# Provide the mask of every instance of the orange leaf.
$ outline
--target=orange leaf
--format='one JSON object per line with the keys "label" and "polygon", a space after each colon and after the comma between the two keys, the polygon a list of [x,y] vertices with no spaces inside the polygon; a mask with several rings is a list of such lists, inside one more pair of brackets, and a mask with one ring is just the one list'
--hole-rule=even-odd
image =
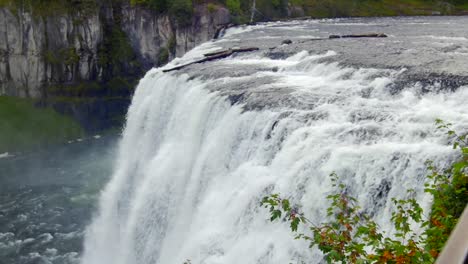
{"label": "orange leaf", "polygon": [[398,256],[396,259],[396,263],[399,264],[403,264],[411,262],[405,257],[403,256]]}
{"label": "orange leaf", "polygon": [[386,261],[387,260],[393,259],[393,254],[390,252],[386,250],[385,252],[384,250],[383,257]]}

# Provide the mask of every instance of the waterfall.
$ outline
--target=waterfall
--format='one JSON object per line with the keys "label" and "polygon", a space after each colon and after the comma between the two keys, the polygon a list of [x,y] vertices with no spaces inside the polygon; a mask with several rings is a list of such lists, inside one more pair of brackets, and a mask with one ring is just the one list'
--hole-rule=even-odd
{"label": "waterfall", "polygon": [[[434,119],[441,118],[467,128],[468,122],[468,89],[428,92],[417,85],[409,85],[395,92],[391,86],[402,71],[347,67],[321,59],[336,56],[334,51],[318,54],[301,51],[285,58],[270,58],[260,52],[242,55],[175,73],[163,73],[161,68],[151,70],[140,82],[128,112],[127,121],[120,144],[120,152],[112,179],[102,194],[97,215],[87,230],[82,264],[181,264],[188,259],[195,264],[313,263],[320,263],[321,255],[318,250],[309,250],[305,242],[294,240],[287,224],[281,222],[269,223],[267,210],[260,207],[260,198],[271,193],[279,193],[296,203],[315,222],[323,222],[328,205],[325,196],[333,191],[328,174],[336,172],[362,206],[385,231],[392,233],[392,227],[389,222],[392,206],[391,197],[405,197],[407,188],[416,188],[417,198],[427,209],[431,201],[422,191],[426,173],[424,162],[430,158],[442,167],[455,158],[454,150],[450,147],[444,134],[434,128]],[[199,56],[205,52],[220,49],[215,42],[202,45],[173,64]],[[212,74],[215,70],[223,73]]]}

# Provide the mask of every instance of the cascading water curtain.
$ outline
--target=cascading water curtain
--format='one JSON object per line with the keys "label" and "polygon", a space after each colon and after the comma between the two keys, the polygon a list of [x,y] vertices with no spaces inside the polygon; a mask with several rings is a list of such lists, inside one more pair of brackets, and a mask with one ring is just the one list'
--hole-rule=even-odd
{"label": "cascading water curtain", "polygon": [[[288,226],[283,223],[269,223],[267,211],[259,206],[262,197],[271,193],[280,193],[298,205],[317,223],[324,219],[328,205],[325,197],[332,189],[328,174],[336,172],[365,210],[373,216],[380,226],[391,234],[392,228],[389,221],[393,197],[405,197],[407,188],[416,188],[418,200],[427,208],[430,202],[422,191],[426,173],[424,163],[428,158],[442,166],[455,157],[442,132],[434,130],[434,119],[456,120],[462,126],[468,126],[468,89],[458,89],[454,92],[423,93],[417,87],[409,86],[396,93],[391,91],[391,86],[400,71],[344,67],[334,63],[320,62],[322,58],[336,56],[335,52],[316,54],[303,51],[283,59],[273,59],[263,56],[261,51],[211,63],[221,71],[230,68],[230,76],[196,72],[199,68],[206,72],[205,66],[195,66],[185,72],[163,73],[161,69],[153,69],[141,80],[128,113],[128,118],[120,146],[120,153],[112,180],[102,194],[98,213],[87,231],[82,264],[172,264],[181,264],[188,259],[195,263],[219,264],[296,263],[318,263],[322,257],[318,250],[311,251],[304,242],[294,240]],[[197,48],[183,59],[188,59],[216,49],[216,43],[209,43]],[[233,105],[229,96],[242,88],[246,91],[242,100]]]}

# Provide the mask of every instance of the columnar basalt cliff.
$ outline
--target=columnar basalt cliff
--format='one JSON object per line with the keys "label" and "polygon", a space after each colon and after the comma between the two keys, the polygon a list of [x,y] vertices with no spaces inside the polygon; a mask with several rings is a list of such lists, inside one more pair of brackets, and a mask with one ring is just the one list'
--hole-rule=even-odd
{"label": "columnar basalt cliff", "polygon": [[[180,56],[197,45],[212,38],[219,26],[230,22],[229,11],[221,6],[209,9],[206,5],[195,6],[191,21],[182,25],[172,17],[166,14],[158,14],[148,8],[124,3],[95,4],[84,9],[70,10],[50,15],[36,14],[32,8],[0,8],[0,94],[24,97],[40,98],[45,103],[53,106],[60,111],[75,116],[87,128],[93,130],[110,126],[101,120],[114,119],[126,111],[135,84],[144,73],[152,67],[164,64],[173,57]],[[112,101],[110,109],[105,104],[106,98]],[[99,118],[93,121],[87,118],[97,114]]]}

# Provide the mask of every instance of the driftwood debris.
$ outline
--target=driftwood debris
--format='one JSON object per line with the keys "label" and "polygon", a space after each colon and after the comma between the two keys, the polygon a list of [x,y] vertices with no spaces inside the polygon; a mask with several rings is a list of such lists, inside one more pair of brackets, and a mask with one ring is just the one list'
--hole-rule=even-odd
{"label": "driftwood debris", "polygon": [[300,41],[299,43],[304,43],[312,41],[321,41],[333,39],[350,38],[384,38],[389,37],[385,34],[381,33],[370,33],[368,34],[364,34],[344,35],[331,35],[327,38],[317,38]]}
{"label": "driftwood debris", "polygon": [[[197,64],[206,62],[225,58],[230,56],[236,53],[245,52],[249,52],[259,50],[259,47],[249,47],[247,48],[241,48],[229,49],[210,53],[204,54],[205,58],[171,68],[169,69],[163,70],[163,72],[169,72],[179,70],[184,68],[193,64]],[[370,33],[368,34],[364,34],[342,35],[330,35],[329,38],[325,38],[313,39],[307,41],[332,39],[347,38],[384,38],[388,36],[382,33]],[[281,44],[290,44],[293,42],[290,40],[284,40]],[[269,50],[273,50],[277,47],[274,47]],[[299,43],[306,42],[303,41]]]}
{"label": "driftwood debris", "polygon": [[222,54],[229,52],[235,53],[238,52],[247,52],[259,50],[259,48],[255,47],[249,47],[247,48],[237,48],[225,50],[209,53],[204,54],[205,57],[210,57]]}
{"label": "driftwood debris", "polygon": [[331,35],[330,34],[329,39],[344,38],[384,38],[388,36],[382,33],[371,33],[369,34],[361,34],[343,35]]}
{"label": "driftwood debris", "polygon": [[217,52],[210,53],[204,54],[205,58],[192,62],[174,67],[169,69],[163,70],[163,72],[169,72],[181,69],[194,64],[204,63],[204,62],[216,60],[228,57],[235,53],[245,52],[249,52],[259,50],[259,48],[255,47],[249,47],[247,48],[242,48],[230,49]]}

